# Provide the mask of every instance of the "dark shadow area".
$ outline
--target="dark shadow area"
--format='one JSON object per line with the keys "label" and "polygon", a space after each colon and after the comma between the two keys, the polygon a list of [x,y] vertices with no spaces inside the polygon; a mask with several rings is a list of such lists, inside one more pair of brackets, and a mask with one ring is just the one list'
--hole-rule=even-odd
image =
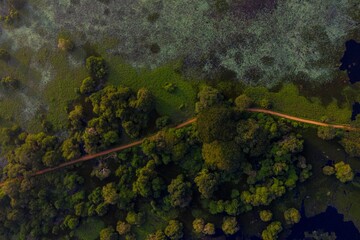
{"label": "dark shadow area", "polygon": [[360,239],[360,233],[353,223],[349,221],[344,221],[344,215],[338,213],[337,209],[333,207],[329,206],[326,211],[313,217],[307,218],[306,216],[302,216],[302,218],[299,223],[294,226],[290,235],[285,239],[306,239],[304,233],[309,232],[317,231],[321,230],[325,232],[335,232],[338,240]]}
{"label": "dark shadow area", "polygon": [[360,81],[360,44],[358,43],[354,40],[350,40],[346,42],[346,50],[341,60],[341,63],[340,70],[345,71],[346,69],[349,79],[350,83],[353,84]]}
{"label": "dark shadow area", "polygon": [[358,114],[360,114],[360,104],[359,102],[355,102],[352,107],[352,113],[351,120],[354,121],[355,121]]}

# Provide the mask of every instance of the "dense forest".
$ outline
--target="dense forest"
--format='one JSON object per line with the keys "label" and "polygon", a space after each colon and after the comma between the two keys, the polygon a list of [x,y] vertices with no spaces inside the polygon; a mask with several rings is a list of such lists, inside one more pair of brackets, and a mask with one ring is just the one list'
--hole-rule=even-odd
{"label": "dense forest", "polygon": [[[244,93],[232,100],[226,97],[226,93],[207,85],[200,86],[196,106],[197,122],[190,126],[177,129],[170,127],[170,117],[158,115],[154,107],[157,98],[147,89],[142,88],[135,92],[129,88],[105,84],[108,76],[108,69],[105,59],[92,56],[85,60],[89,76],[84,79],[79,91],[79,97],[68,110],[68,130],[66,135],[58,136],[49,122],[43,121],[43,131],[39,133],[29,133],[17,126],[2,129],[2,150],[8,163],[2,170],[3,185],[1,189],[0,234],[5,239],[69,239],[85,239],[87,234],[94,240],[99,235],[101,240],[126,239],[180,239],[201,238],[205,236],[233,235],[243,231],[236,217],[251,211],[257,211],[264,227],[261,236],[263,240],[276,239],[286,224],[290,226],[300,221],[299,209],[293,208],[285,209],[282,220],[275,218],[267,206],[312,176],[312,167],[303,155],[303,139],[301,135],[302,124],[246,111],[251,105],[271,109],[271,102],[265,98],[253,99]],[[91,154],[148,134],[141,146],[94,160],[82,167],[78,165],[43,175],[33,176],[38,171],[74,159],[86,154]],[[350,155],[359,156],[358,132],[341,132],[322,127],[318,129],[318,136],[324,139],[342,138],[342,143]],[[341,162],[323,167],[326,175],[334,174],[343,183],[353,180],[354,174],[348,164]],[[83,233],[81,226],[95,219],[104,219],[105,225],[95,233]],[[149,131],[157,133],[149,137]],[[191,216],[184,217],[187,212],[191,212]]]}

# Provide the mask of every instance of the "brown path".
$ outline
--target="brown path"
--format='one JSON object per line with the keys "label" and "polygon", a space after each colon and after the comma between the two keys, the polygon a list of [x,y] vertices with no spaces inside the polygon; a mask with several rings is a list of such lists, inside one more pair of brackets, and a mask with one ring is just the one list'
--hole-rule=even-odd
{"label": "brown path", "polygon": [[339,129],[342,129],[352,131],[360,131],[360,129],[352,127],[348,125],[344,125],[330,124],[316,121],[312,120],[305,119],[296,117],[289,115],[276,112],[269,110],[254,108],[250,108],[245,111],[254,112],[263,113],[277,116],[295,121],[319,126],[328,127]]}
{"label": "brown path", "polygon": [[[97,153],[83,156],[83,157],[63,163],[55,167],[45,169],[38,171],[30,176],[35,176],[44,174],[50,172],[52,172],[65,167],[78,163],[86,161],[112,153],[131,148],[135,146],[139,146],[145,140],[142,139],[135,142],[117,147],[110,149]],[[347,130],[350,131],[360,131],[360,129],[352,127],[348,125],[341,125],[331,124],[300,118],[289,115],[276,112],[270,110],[255,108],[250,108],[245,111],[263,113],[272,115],[288,119],[295,121],[319,126],[328,127]],[[196,117],[176,126],[175,128],[181,128],[189,125],[197,121]],[[0,182],[0,187],[6,183],[4,182]],[[19,177],[20,180],[23,177]]]}

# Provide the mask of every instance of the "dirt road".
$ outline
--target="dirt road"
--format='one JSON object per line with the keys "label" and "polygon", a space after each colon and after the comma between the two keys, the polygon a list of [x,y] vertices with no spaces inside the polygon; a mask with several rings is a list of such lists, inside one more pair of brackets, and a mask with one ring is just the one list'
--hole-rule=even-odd
{"label": "dirt road", "polygon": [[[92,159],[110,154],[116,152],[131,148],[135,146],[139,146],[145,140],[141,138],[141,140],[117,147],[110,149],[94,154],[86,155],[78,159],[72,160],[61,164],[55,167],[45,169],[38,171],[30,176],[36,176],[55,171],[62,168],[78,163],[91,160]],[[264,109],[252,108],[245,110],[249,112],[254,112],[267,114],[276,116],[288,119],[295,121],[319,126],[336,128],[338,129],[342,129],[350,131],[360,131],[360,129],[352,127],[348,125],[341,125],[331,124],[300,118],[293,116],[269,110]],[[176,126],[175,128],[181,128],[189,125],[197,121],[196,117],[187,121]],[[0,182],[0,187],[6,183],[4,182]]]}

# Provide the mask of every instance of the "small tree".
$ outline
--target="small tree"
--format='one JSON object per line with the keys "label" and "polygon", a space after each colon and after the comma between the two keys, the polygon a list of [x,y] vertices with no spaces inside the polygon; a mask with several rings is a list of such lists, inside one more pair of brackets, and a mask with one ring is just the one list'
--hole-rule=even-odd
{"label": "small tree", "polygon": [[243,111],[251,106],[252,102],[251,98],[244,94],[243,94],[239,96],[235,99],[235,104],[238,110]]}
{"label": "small tree", "polygon": [[80,87],[80,93],[83,94],[90,94],[96,91],[96,90],[98,83],[96,80],[90,77],[86,77],[82,82],[82,85]]}
{"label": "small tree", "polygon": [[113,227],[109,227],[102,229],[100,232],[100,240],[117,240],[118,238],[118,234],[114,231]]}
{"label": "small tree", "polygon": [[291,208],[287,210],[284,213],[284,217],[287,224],[294,224],[299,222],[301,218],[301,216],[298,210],[294,208]]}
{"label": "small tree", "polygon": [[354,174],[352,170],[350,165],[349,164],[345,164],[342,160],[341,162],[335,164],[336,177],[343,183],[348,182],[353,180],[354,176]]}
{"label": "small tree", "polygon": [[117,224],[116,231],[121,235],[125,235],[131,231],[131,225],[127,223],[122,221],[118,221]]}
{"label": "small tree", "polygon": [[273,215],[271,211],[267,210],[262,210],[264,211],[260,211],[259,215],[261,220],[264,222],[268,222],[271,221]]}
{"label": "small tree", "polygon": [[183,225],[180,221],[176,220],[170,220],[167,227],[165,229],[165,235],[171,240],[177,240],[182,239],[183,235]]}
{"label": "small tree", "polygon": [[322,169],[323,174],[327,175],[329,176],[334,174],[335,172],[335,168],[332,166],[324,166]]}
{"label": "small tree", "polygon": [[239,231],[239,229],[237,221],[235,217],[225,217],[223,220],[222,229],[226,235],[232,235]]}

